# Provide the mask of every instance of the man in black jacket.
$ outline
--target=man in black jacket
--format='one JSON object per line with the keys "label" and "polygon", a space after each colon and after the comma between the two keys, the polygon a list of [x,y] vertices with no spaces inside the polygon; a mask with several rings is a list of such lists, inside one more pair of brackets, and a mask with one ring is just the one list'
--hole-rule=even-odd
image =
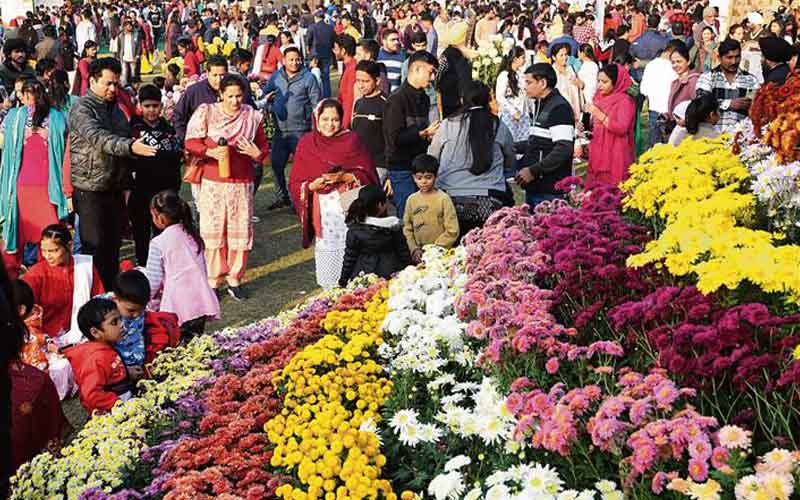
{"label": "man in black jacket", "polygon": [[430,101],[425,89],[435,80],[435,71],[438,65],[436,58],[425,50],[413,54],[409,60],[407,80],[388,99],[385,106],[383,128],[386,150],[386,165],[389,170],[389,177],[393,194],[393,201],[397,209],[398,217],[402,219],[407,198],[417,190],[411,171],[412,160],[417,156],[426,152],[430,139],[438,129],[439,123],[430,124],[429,119]]}
{"label": "man in black jacket", "polygon": [[121,65],[118,60],[111,58],[98,58],[89,65],[89,89],[86,95],[78,100],[71,109],[69,117],[71,169],[71,180],[74,190],[71,200],[80,219],[81,253],[94,256],[94,264],[106,289],[112,289],[119,270],[119,253],[121,241],[121,226],[123,210],[123,191],[128,176],[127,159],[135,156],[150,157],[155,156],[157,148],[147,145],[142,139],[132,140],[131,129],[124,115],[115,102],[116,90],[120,83]]}
{"label": "man in black jacket", "polygon": [[558,181],[571,175],[574,150],[575,120],[571,106],[556,89],[557,76],[552,66],[545,63],[539,63],[531,66],[526,72],[527,96],[534,99],[531,116],[531,134],[521,163],[522,167],[517,175],[517,182],[526,190],[526,202],[532,207],[543,201],[559,198],[561,194],[554,187]]}

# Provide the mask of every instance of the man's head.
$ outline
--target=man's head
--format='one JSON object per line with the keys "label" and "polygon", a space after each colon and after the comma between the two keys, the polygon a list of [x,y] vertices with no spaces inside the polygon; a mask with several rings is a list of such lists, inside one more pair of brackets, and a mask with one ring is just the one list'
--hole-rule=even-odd
{"label": "man's head", "polygon": [[370,60],[363,60],[357,63],[355,80],[356,86],[360,94],[365,95],[371,95],[378,87],[378,81],[380,77],[380,67],[378,63]]}
{"label": "man's head", "polygon": [[438,67],[438,61],[433,55],[426,51],[421,51],[413,53],[409,59],[407,83],[417,89],[423,89],[428,87],[435,79],[435,72]]}
{"label": "man's head", "polygon": [[741,56],[741,46],[738,41],[728,38],[720,43],[718,50],[720,61],[720,66],[725,73],[734,73],[738,72],[742,57]]}
{"label": "man's head", "polygon": [[784,39],[772,36],[768,36],[759,39],[758,43],[762,53],[764,61],[764,66],[769,69],[779,64],[787,62],[791,58],[792,52],[791,46]]}
{"label": "man's head", "polygon": [[376,61],[379,53],[380,47],[376,40],[362,38],[356,48],[356,52],[355,57],[356,61],[361,61],[365,60]]}
{"label": "man's head", "polygon": [[543,98],[549,95],[555,87],[557,83],[557,76],[554,69],[550,64],[544,63],[538,63],[530,66],[526,71],[525,77],[526,83],[526,92],[529,98]]}
{"label": "man's head", "polygon": [[383,38],[383,49],[388,52],[393,53],[399,52],[400,48],[400,39],[399,34],[396,30],[392,29],[388,29],[384,31]]}
{"label": "man's head", "polygon": [[209,56],[207,63],[207,80],[212,89],[219,91],[222,78],[228,74],[228,64],[226,59],[222,56],[219,55]]}
{"label": "man's head", "polygon": [[341,16],[340,20],[341,24],[345,29],[350,26],[352,25],[352,20],[351,16],[347,13],[345,13]]}
{"label": "man's head", "polygon": [[122,339],[122,324],[120,314],[115,303],[111,300],[102,298],[93,298],[81,307],[77,316],[77,321],[79,329],[88,340],[101,342],[109,344],[113,344]]}
{"label": "man's head", "polygon": [[289,75],[293,75],[297,73],[301,70],[302,66],[302,57],[299,49],[295,46],[287,47],[284,53],[284,66],[286,70]]}
{"label": "man's head", "polygon": [[47,24],[49,25],[45,25],[43,29],[43,33],[44,37],[51,38],[56,38],[57,36],[56,30],[54,26]]}
{"label": "man's head", "polygon": [[299,26],[297,19],[293,18],[289,20],[287,27],[289,32],[293,34],[295,34],[298,32]]}
{"label": "man's head", "polygon": [[124,23],[123,28],[126,33],[132,33],[133,31],[133,22],[129,20],[126,20]]}
{"label": "man's head", "polygon": [[710,25],[714,25],[716,20],[716,11],[713,7],[709,6],[704,8],[703,13],[703,19],[706,24]]}
{"label": "man's head", "polygon": [[150,287],[148,279],[141,271],[135,270],[131,270],[118,275],[113,289],[114,295],[114,299],[121,316],[128,318],[138,318],[144,311],[146,306],[150,299]]}
{"label": "man's head", "polygon": [[149,123],[153,123],[157,122],[161,114],[162,108],[162,94],[158,87],[154,85],[145,85],[140,88],[138,95],[139,103],[142,112],[142,116],[145,121]]}
{"label": "man's head", "polygon": [[28,49],[26,43],[21,39],[16,38],[7,40],[3,48],[4,53],[6,58],[9,59],[18,66],[23,66],[27,58]]}
{"label": "man's head", "polygon": [[431,30],[433,26],[434,18],[430,13],[426,11],[420,17],[420,23],[424,31],[427,32]]}
{"label": "man's head", "polygon": [[648,16],[647,21],[647,25],[649,29],[658,29],[659,25],[661,21],[661,17],[657,15],[653,14],[652,14]]}
{"label": "man's head", "polygon": [[333,52],[337,60],[343,61],[344,60],[355,56],[356,48],[356,43],[354,37],[343,33],[336,36],[334,43]]}
{"label": "man's head", "polygon": [[412,48],[415,52],[427,50],[427,38],[424,32],[419,31],[413,33],[410,40]]}
{"label": "man's head", "polygon": [[251,63],[253,59],[253,53],[246,49],[238,49],[234,51],[232,61],[238,72],[245,75],[249,72],[251,67]]}
{"label": "man's head", "polygon": [[89,65],[89,81],[91,92],[107,102],[112,102],[115,100],[116,92],[122,70],[120,62],[114,58],[99,58],[92,61]]}

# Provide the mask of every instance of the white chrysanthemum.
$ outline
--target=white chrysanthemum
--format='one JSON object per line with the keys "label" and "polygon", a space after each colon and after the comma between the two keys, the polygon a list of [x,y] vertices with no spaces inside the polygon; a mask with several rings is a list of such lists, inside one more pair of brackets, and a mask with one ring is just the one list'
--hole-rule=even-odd
{"label": "white chrysanthemum", "polygon": [[504,484],[496,484],[489,489],[486,494],[484,498],[486,500],[507,500],[511,497],[511,493],[508,487]]}
{"label": "white chrysanthemum", "polygon": [[557,497],[557,500],[577,500],[580,494],[577,490],[570,489],[560,492]]}
{"label": "white chrysanthemum", "polygon": [[413,447],[417,445],[420,441],[420,424],[415,421],[414,422],[405,426],[400,428],[398,435],[399,439],[404,445]]}
{"label": "white chrysanthemum", "polygon": [[415,409],[404,409],[396,412],[390,421],[390,427],[396,432],[411,425],[416,425],[418,422],[418,415]]}
{"label": "white chrysanthemum", "polygon": [[756,475],[748,475],[739,480],[735,487],[734,492],[737,500],[749,500],[760,490],[761,486]]}
{"label": "white chrysanthemum", "polygon": [[603,480],[596,483],[595,487],[599,492],[604,493],[608,493],[616,490],[617,488],[616,483],[612,481],[608,480]]}
{"label": "white chrysanthemum", "polygon": [[796,464],[794,457],[788,450],[782,449],[774,449],[762,456],[762,463],[757,468],[757,470],[767,472],[776,472],[782,474],[790,474],[794,471]]}
{"label": "white chrysanthemum", "polygon": [[465,399],[465,395],[461,393],[455,393],[443,397],[441,400],[441,405],[454,405],[464,400]]}
{"label": "white chrysanthemum", "polygon": [[430,483],[428,487],[428,493],[432,495],[436,500],[460,500],[465,488],[462,475],[457,470],[443,474],[437,475]]}
{"label": "white chrysanthemum", "polygon": [[591,490],[584,490],[582,491],[581,491],[577,498],[577,500],[595,500],[595,492]]}
{"label": "white chrysanthemum", "polygon": [[465,497],[464,496],[464,500],[478,500],[481,498],[482,492],[481,488],[476,487],[469,491]]}
{"label": "white chrysanthemum", "polygon": [[535,493],[555,494],[561,489],[563,482],[556,471],[547,465],[536,464],[530,472],[526,482],[526,486],[531,488]]}
{"label": "white chrysanthemum", "polygon": [[470,464],[471,460],[468,456],[462,455],[458,455],[447,461],[443,469],[447,472],[449,472],[460,469],[465,466]]}
{"label": "white chrysanthemum", "polygon": [[490,416],[482,419],[478,435],[486,444],[491,445],[495,444],[500,441],[501,437],[505,432],[505,427],[501,420],[496,416]]}
{"label": "white chrysanthemum", "polygon": [[441,437],[443,433],[441,429],[436,426],[432,424],[421,424],[419,430],[419,437],[422,442],[430,443],[434,443],[438,441]]}
{"label": "white chrysanthemum", "polygon": [[785,474],[774,472],[767,472],[767,473],[759,475],[759,480],[764,490],[768,493],[770,498],[779,499],[788,499],[792,496],[793,490],[793,477],[789,474]]}
{"label": "white chrysanthemum", "polygon": [[607,493],[603,493],[601,496],[601,500],[624,500],[624,496],[622,492],[618,490],[614,490]]}

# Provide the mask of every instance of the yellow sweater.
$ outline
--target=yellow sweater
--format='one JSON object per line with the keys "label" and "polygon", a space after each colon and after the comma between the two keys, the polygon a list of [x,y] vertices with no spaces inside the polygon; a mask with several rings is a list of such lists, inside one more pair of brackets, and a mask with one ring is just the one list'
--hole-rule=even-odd
{"label": "yellow sweater", "polygon": [[403,231],[411,252],[425,245],[432,244],[448,248],[454,245],[459,235],[459,226],[455,208],[448,194],[439,190],[435,190],[425,195],[419,192],[413,194],[407,199],[403,221]]}

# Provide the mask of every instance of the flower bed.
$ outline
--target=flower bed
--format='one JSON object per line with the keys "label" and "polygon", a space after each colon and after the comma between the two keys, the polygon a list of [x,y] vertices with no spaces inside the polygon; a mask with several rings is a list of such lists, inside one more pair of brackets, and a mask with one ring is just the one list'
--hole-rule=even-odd
{"label": "flower bed", "polygon": [[489,499],[619,500],[625,498],[792,499],[798,478],[800,347],[798,299],[800,295],[795,239],[778,231],[775,216],[795,224],[790,211],[774,211],[756,190],[762,180],[752,162],[774,158],[773,170],[785,167],[768,147],[748,142],[734,155],[727,139],[658,147],[642,157],[621,189],[605,186],[583,193],[576,178],[563,183],[574,186],[567,199],[541,204],[533,213],[526,207],[500,210],[453,251],[427,248],[421,266],[406,269],[388,282],[367,280],[245,329],[204,337],[160,358],[142,396],[91,422],[61,458],[41,454],[14,478],[15,498],[235,498],[332,499],[345,498],[466,500]]}

